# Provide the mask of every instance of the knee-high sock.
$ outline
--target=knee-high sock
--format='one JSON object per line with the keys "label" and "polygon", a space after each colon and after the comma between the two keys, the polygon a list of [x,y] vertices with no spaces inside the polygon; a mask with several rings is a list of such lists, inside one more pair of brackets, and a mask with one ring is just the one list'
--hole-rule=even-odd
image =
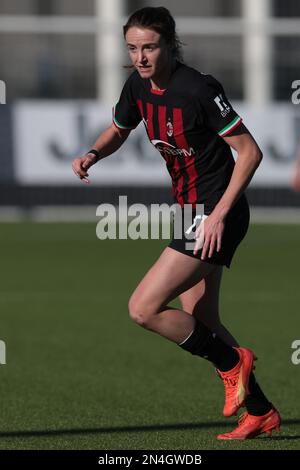
{"label": "knee-high sock", "polygon": [[180,347],[194,355],[197,355],[213,363],[217,368],[223,372],[230,370],[239,362],[239,356],[236,350],[230,346],[229,346],[214,333],[210,330],[200,320],[196,320],[195,328],[186,340],[179,344]]}
{"label": "knee-high sock", "polygon": [[245,400],[245,405],[247,410],[250,415],[258,416],[262,416],[270,411],[272,407],[272,405],[268,400],[261,389],[259,385],[256,381],[255,377],[252,372],[249,379],[249,389],[250,395],[247,396]]}

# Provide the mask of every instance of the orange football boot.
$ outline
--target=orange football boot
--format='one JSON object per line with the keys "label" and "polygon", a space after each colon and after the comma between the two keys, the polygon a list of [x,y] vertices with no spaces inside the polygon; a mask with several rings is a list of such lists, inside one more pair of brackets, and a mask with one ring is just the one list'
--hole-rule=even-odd
{"label": "orange football boot", "polygon": [[250,375],[253,369],[253,361],[256,359],[252,351],[246,348],[239,348],[235,347],[234,349],[238,352],[240,359],[237,365],[231,370],[224,372],[218,370],[218,372],[223,381],[225,389],[225,402],[223,412],[224,417],[229,417],[237,414],[238,409],[243,405],[246,397],[249,393],[248,385]]}
{"label": "orange football boot", "polygon": [[272,409],[266,414],[262,416],[256,416],[250,415],[247,411],[243,413],[239,419],[237,428],[231,432],[218,435],[216,439],[223,440],[241,440],[250,439],[264,433],[271,436],[273,430],[280,431],[281,418],[279,413],[272,404]]}

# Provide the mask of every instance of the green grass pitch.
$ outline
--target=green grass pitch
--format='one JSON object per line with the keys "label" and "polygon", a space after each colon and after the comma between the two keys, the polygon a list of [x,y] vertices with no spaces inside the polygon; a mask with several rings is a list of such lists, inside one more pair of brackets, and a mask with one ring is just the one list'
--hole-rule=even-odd
{"label": "green grass pitch", "polygon": [[225,269],[221,295],[221,315],[224,323],[243,345],[253,348],[258,358],[257,377],[264,390],[281,412],[283,420],[281,433],[242,442],[217,442],[215,435],[234,428],[235,420],[222,418],[223,386],[210,364],[183,351],[170,342],[135,325],[128,317],[127,301],[135,286],[160,253],[168,241],[99,241],[95,234],[96,224],[1,224],[0,236],[1,246],[0,339],[6,342],[7,363],[0,366],[0,449],[7,449],[300,449],[300,417],[299,413],[300,367],[291,363],[291,343],[300,337],[299,303],[300,225],[253,225],[237,253],[230,270]]}

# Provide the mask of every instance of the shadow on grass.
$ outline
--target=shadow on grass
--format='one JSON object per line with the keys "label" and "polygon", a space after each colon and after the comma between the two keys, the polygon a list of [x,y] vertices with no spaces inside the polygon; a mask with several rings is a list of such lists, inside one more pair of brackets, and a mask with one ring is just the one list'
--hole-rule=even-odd
{"label": "shadow on grass", "polygon": [[[136,432],[176,431],[185,430],[197,430],[213,428],[228,428],[233,429],[236,423],[235,422],[213,421],[215,422],[201,423],[185,423],[154,425],[132,426],[109,427],[89,428],[68,429],[46,430],[32,430],[0,432],[0,438],[13,437],[35,437],[69,435],[92,434],[99,434],[104,433],[104,434]],[[272,437],[272,439],[281,440],[293,440],[300,439],[300,436],[294,435],[285,435],[287,436],[282,435]],[[300,420],[291,419],[282,421],[282,425],[287,425],[300,424]]]}

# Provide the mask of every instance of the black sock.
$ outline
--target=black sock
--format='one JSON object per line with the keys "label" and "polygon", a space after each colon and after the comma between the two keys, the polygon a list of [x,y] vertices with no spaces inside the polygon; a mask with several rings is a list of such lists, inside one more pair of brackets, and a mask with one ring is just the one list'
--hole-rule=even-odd
{"label": "black sock", "polygon": [[272,405],[267,399],[256,380],[254,375],[252,372],[249,379],[249,389],[250,395],[247,396],[245,400],[245,405],[247,410],[250,415],[259,416],[265,415],[267,413],[272,409]]}
{"label": "black sock", "polygon": [[181,347],[192,354],[202,357],[213,363],[219,370],[223,372],[231,370],[239,361],[239,355],[235,349],[229,346],[207,328],[203,323],[196,319],[195,329],[187,340],[180,344]]}

